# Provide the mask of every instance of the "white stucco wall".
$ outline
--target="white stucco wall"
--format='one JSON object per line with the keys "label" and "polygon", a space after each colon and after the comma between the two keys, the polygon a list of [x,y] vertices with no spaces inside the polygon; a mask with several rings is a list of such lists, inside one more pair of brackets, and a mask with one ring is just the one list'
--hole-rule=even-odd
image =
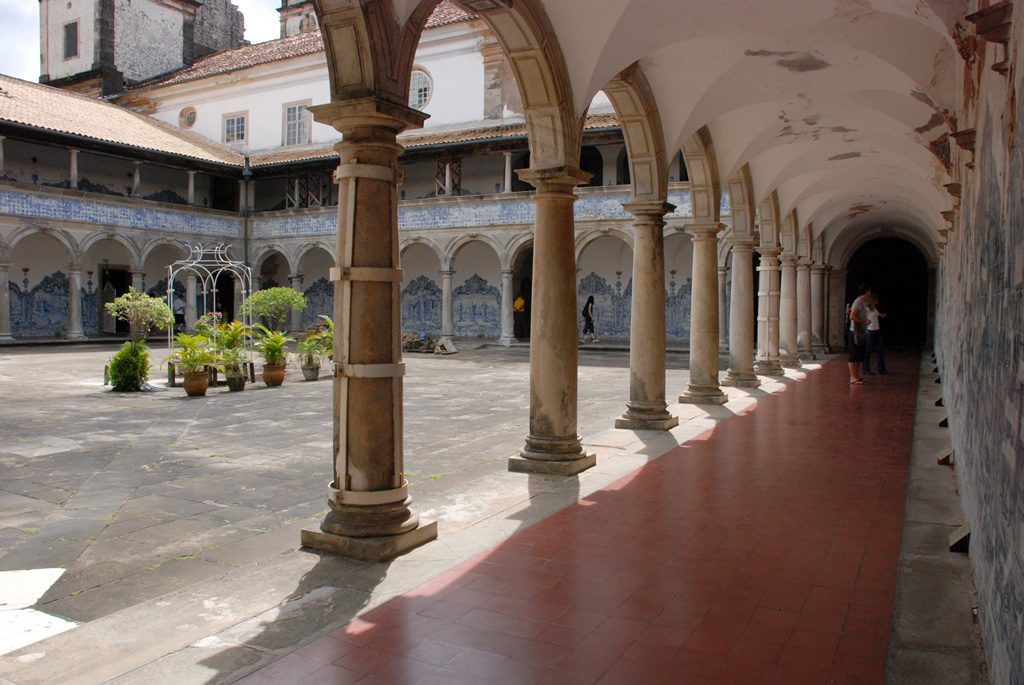
{"label": "white stucco wall", "polygon": [[[95,39],[95,11],[92,3],[81,1],[73,3],[45,0],[45,11],[41,8],[42,15],[45,19],[47,25],[40,30],[46,30],[43,45],[45,50],[44,69],[51,79],[55,79],[90,70],[94,61]],[[68,60],[64,60],[64,25],[77,20],[79,24],[79,53],[77,57]]]}

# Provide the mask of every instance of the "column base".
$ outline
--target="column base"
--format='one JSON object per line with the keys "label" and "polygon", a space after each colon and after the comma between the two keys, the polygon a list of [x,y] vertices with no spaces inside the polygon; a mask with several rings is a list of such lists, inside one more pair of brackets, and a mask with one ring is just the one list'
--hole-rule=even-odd
{"label": "column base", "polygon": [[696,388],[691,386],[685,393],[678,398],[679,403],[687,404],[708,405],[720,405],[726,403],[729,398],[718,387]]}
{"label": "column base", "polygon": [[565,476],[575,475],[596,465],[596,454],[581,453],[578,458],[563,460],[535,459],[521,456],[513,456],[508,458],[508,472],[535,473]]}
{"label": "column base", "polygon": [[780,363],[782,367],[787,368],[799,368],[801,364],[799,357],[795,356],[785,355],[780,355]]}
{"label": "column base", "polygon": [[784,376],[784,370],[781,364],[776,361],[767,361],[765,362],[759,362],[755,364],[755,373],[760,376]]}
{"label": "column base", "polygon": [[70,341],[86,340],[87,336],[83,333],[72,332],[68,334],[66,339]]}
{"label": "column base", "polygon": [[379,562],[389,561],[437,538],[437,521],[421,521],[417,528],[400,534],[375,537],[354,537],[327,533],[318,530],[302,529],[301,534],[301,543],[303,547],[364,561]]}
{"label": "column base", "polygon": [[723,386],[732,387],[758,387],[761,383],[760,379],[752,372],[742,372],[734,373],[730,371],[724,379],[719,383]]}
{"label": "column base", "polygon": [[816,356],[813,350],[801,350],[799,353],[799,357],[801,361],[811,361],[816,359]]}
{"label": "column base", "polygon": [[614,424],[616,429],[665,431],[677,426],[679,422],[678,417],[669,415],[668,418],[663,418],[655,417],[645,418],[638,416],[630,416],[628,413],[617,419]]}
{"label": "column base", "polygon": [[812,350],[815,354],[826,355],[831,353],[830,346],[826,344],[815,344],[812,346]]}
{"label": "column base", "polygon": [[10,343],[15,341],[15,340],[12,336],[6,335],[0,335],[0,343]]}
{"label": "column base", "polygon": [[502,346],[506,347],[510,347],[512,343],[516,342],[516,338],[509,336],[503,336],[499,337],[498,341]]}

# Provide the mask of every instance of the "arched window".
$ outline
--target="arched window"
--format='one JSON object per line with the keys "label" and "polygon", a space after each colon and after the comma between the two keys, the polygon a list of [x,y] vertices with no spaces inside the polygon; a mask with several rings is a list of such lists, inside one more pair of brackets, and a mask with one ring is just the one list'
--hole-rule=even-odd
{"label": "arched window", "polygon": [[419,110],[423,110],[429,102],[432,92],[432,82],[430,77],[423,69],[414,69],[411,75],[409,95],[409,107]]}

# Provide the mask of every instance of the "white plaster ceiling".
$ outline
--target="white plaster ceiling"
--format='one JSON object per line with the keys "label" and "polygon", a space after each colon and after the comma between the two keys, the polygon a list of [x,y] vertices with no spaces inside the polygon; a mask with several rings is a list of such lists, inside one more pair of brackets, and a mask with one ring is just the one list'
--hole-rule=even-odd
{"label": "white plaster ceiling", "polygon": [[750,165],[756,203],[777,190],[782,216],[795,208],[801,225],[813,224],[814,235],[834,239],[844,232],[892,226],[934,242],[946,224],[940,213],[954,206],[943,186],[952,180],[930,146],[953,131],[963,66],[950,32],[969,10],[964,0],[587,0],[585,12],[577,0],[542,0],[564,55],[576,106],[581,112],[608,80],[638,61],[651,85],[670,154],[704,125],[711,131],[722,183],[745,164]]}

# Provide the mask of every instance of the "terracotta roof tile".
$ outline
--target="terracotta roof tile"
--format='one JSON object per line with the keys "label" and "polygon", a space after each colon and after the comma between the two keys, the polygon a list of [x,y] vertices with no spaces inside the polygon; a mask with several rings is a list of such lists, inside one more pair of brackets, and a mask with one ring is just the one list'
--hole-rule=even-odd
{"label": "terracotta roof tile", "polygon": [[[283,60],[322,52],[324,48],[321,32],[313,31],[288,37],[245,46],[213,54],[199,60],[191,66],[167,75],[158,77],[136,85],[125,92],[135,92],[192,81],[215,75]],[[466,21],[475,17],[460,9],[448,0],[438,4],[426,24],[426,29]]]}
{"label": "terracotta roof tile", "polygon": [[[526,123],[514,123],[490,126],[434,132],[423,132],[407,133],[399,136],[399,141],[404,148],[409,149],[493,140],[526,138]],[[337,154],[332,146],[325,146],[250,156],[250,166],[259,167],[302,161],[336,158]],[[619,123],[615,113],[589,114],[583,130],[592,131],[618,127]]]}
{"label": "terracotta roof tile", "polygon": [[187,157],[209,162],[241,166],[244,162],[243,156],[235,150],[152,118],[94,98],[0,74],[0,120],[46,130],[178,156]]}

